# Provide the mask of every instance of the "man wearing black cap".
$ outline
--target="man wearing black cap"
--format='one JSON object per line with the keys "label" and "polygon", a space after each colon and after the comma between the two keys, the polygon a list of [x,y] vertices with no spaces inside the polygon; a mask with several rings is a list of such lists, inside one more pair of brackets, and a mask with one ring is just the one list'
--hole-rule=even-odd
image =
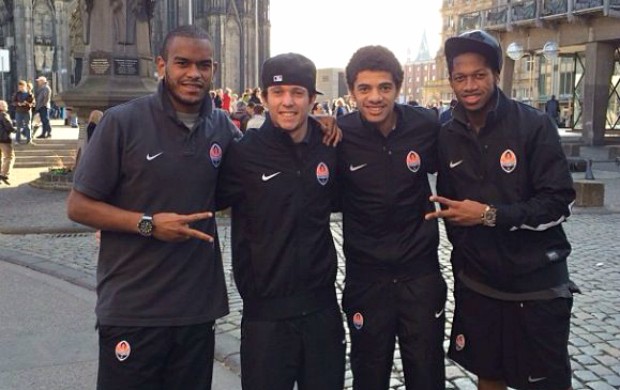
{"label": "man wearing black cap", "polygon": [[318,123],[308,116],[318,92],[315,88],[316,69],[313,63],[302,55],[290,53],[270,58],[263,65],[261,77],[264,102],[269,111],[266,120],[260,129],[249,129],[238,143],[233,143],[224,159],[218,185],[218,207],[232,206],[232,240],[234,276],[243,304],[242,338],[241,347],[242,381],[243,389],[291,390],[296,382],[299,389],[341,390],[344,384],[345,340],[341,314],[336,300],[335,283],[337,259],[329,224],[330,214],[337,200],[336,175],[336,150],[322,143],[322,130]]}
{"label": "man wearing black cap", "polygon": [[561,226],[568,216],[575,196],[566,160],[561,147],[556,126],[544,113],[508,98],[497,86],[503,56],[499,43],[485,31],[472,31],[447,40],[445,47],[451,85],[458,100],[452,119],[440,130],[438,194],[430,199],[441,204],[442,210],[427,214],[427,219],[444,218],[453,249],[451,258],[455,279],[455,311],[449,357],[478,376],[478,389],[533,389],[562,390],[571,388],[571,371],[567,349],[573,293],[579,290],[568,278],[567,260],[571,247]]}

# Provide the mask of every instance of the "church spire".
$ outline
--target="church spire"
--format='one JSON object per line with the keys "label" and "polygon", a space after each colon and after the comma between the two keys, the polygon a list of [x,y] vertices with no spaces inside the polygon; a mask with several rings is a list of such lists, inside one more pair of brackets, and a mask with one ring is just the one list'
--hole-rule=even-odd
{"label": "church spire", "polygon": [[422,35],[420,47],[415,62],[420,62],[432,60],[429,52],[427,40],[426,35],[426,30],[424,30]]}

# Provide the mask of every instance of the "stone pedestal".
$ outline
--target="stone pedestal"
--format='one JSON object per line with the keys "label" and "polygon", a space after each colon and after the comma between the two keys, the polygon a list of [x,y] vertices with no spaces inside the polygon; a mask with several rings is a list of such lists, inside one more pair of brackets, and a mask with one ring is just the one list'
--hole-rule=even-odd
{"label": "stone pedestal", "polygon": [[86,140],[86,128],[89,115],[92,110],[104,111],[109,108],[156,91],[157,81],[154,74],[155,70],[150,42],[150,23],[154,2],[146,0],[85,0],[81,16],[84,27],[83,35],[84,47],[84,63],[81,80],[78,86],[57,96],[57,100],[66,107],[70,107],[80,120],[80,129],[77,155],[78,160]]}
{"label": "stone pedestal", "polygon": [[575,180],[573,185],[576,192],[576,196],[575,205],[581,207],[604,207],[604,183],[597,180]]}

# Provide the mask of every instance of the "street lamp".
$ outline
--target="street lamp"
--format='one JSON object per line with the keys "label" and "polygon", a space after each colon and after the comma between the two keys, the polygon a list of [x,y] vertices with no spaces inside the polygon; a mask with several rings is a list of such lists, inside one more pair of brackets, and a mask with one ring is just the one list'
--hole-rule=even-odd
{"label": "street lamp", "polygon": [[529,63],[529,96],[530,104],[533,104],[533,77],[534,59],[532,53],[528,52],[526,53],[522,45],[516,42],[511,42],[508,46],[506,50],[508,57],[515,61],[522,59],[526,55],[530,58],[526,61]]}
{"label": "street lamp", "polygon": [[547,60],[552,61],[556,59],[558,57],[559,53],[559,48],[558,44],[554,41],[547,41],[543,47],[542,53]]}
{"label": "street lamp", "polygon": [[508,57],[515,61],[519,60],[523,57],[525,53],[524,52],[523,46],[517,43],[518,42],[513,42],[506,48],[506,53]]}

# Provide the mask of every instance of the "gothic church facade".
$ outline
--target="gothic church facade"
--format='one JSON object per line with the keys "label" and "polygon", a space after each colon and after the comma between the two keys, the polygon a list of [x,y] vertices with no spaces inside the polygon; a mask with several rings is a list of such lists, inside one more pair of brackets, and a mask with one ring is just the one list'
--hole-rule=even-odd
{"label": "gothic church facade", "polygon": [[[2,90],[5,100],[14,91],[18,80],[22,79],[32,81],[41,74],[47,77],[55,93],[63,92],[78,84],[82,77],[84,57],[89,42],[85,42],[87,35],[84,30],[89,26],[88,20],[84,20],[85,10],[93,6],[93,2],[110,0],[0,0],[0,48],[2,55],[8,54],[8,69],[4,69]],[[220,65],[214,80],[214,87],[228,87],[238,91],[258,85],[260,65],[269,56],[270,44],[269,0],[151,0],[153,5],[153,14],[150,22],[152,54],[156,56],[164,37],[168,31],[180,25],[193,23],[206,29],[212,37],[215,50],[215,59]]]}

